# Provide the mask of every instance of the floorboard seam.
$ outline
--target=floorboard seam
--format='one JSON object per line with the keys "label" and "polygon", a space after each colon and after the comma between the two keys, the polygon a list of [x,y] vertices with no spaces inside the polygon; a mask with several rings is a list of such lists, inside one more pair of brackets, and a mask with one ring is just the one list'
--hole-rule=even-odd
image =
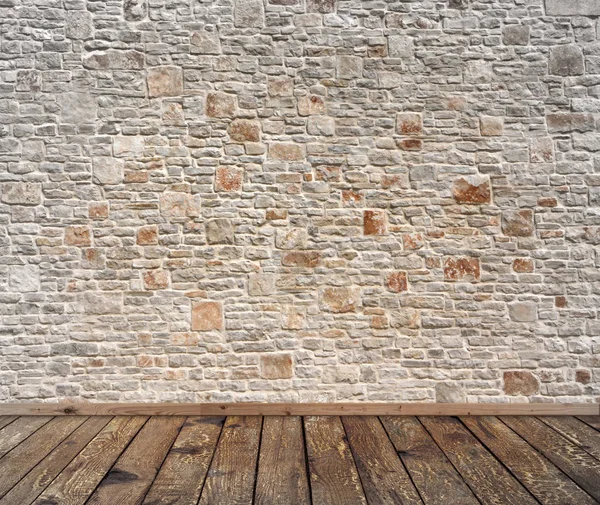
{"label": "floorboard seam", "polygon": [[302,436],[303,446],[305,465],[306,475],[308,486],[310,503],[313,505],[313,499],[311,477],[310,468],[310,464],[308,459],[307,440],[305,426],[304,422],[305,420],[305,416],[300,416],[302,431]]}
{"label": "floorboard seam", "polygon": [[200,503],[208,477],[210,471],[213,463],[214,458],[218,448],[223,433],[223,429],[228,417],[229,416],[225,416],[222,421],[221,428],[212,452],[211,457],[206,470],[203,481],[200,487],[198,498],[196,501],[196,505]]}
{"label": "floorboard seam", "polygon": [[344,433],[344,437],[348,445],[350,452],[359,480],[363,496],[368,505],[369,501],[365,491],[365,487],[363,483],[362,477],[358,468],[356,461],[355,453],[349,438],[347,432],[343,419],[344,416],[338,416]]}

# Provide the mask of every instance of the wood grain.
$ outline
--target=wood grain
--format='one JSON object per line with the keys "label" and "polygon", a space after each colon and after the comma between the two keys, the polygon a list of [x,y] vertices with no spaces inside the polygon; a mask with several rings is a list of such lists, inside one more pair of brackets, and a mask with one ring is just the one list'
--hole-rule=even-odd
{"label": "wood grain", "polygon": [[25,416],[17,419],[0,430],[0,457],[2,457],[8,452],[52,419],[52,417],[46,416],[39,417],[33,416]]}
{"label": "wood grain", "polygon": [[82,424],[47,456],[41,461],[0,500],[0,505],[28,504],[35,500],[39,495],[60,473],[67,465],[98,433],[112,418],[105,416],[95,416],[89,418]]}
{"label": "wood grain", "polygon": [[141,504],[169,450],[178,435],[185,418],[177,416],[167,417],[152,417],[139,432],[108,473],[88,501],[86,505],[112,505],[116,503],[120,505],[134,505]]}
{"label": "wood grain", "polygon": [[238,416],[232,416],[227,418],[211,465],[207,476],[199,505],[252,505],[253,495],[262,423],[262,418],[258,417]]}
{"label": "wood grain", "polygon": [[1,430],[6,426],[19,417],[17,416],[2,416],[4,417],[0,417],[0,430]]}
{"label": "wood grain", "polygon": [[417,418],[405,416],[382,417],[383,424],[397,452],[407,469],[423,500],[426,505],[479,505],[478,501],[461,477],[421,424]]}
{"label": "wood grain", "polygon": [[61,402],[61,403],[18,403],[0,404],[0,415],[148,415],[212,416],[225,415],[256,415],[267,416],[272,415],[321,416],[360,415],[415,415],[419,416],[432,415],[436,416],[483,415],[600,415],[600,404],[576,403],[551,404],[547,403],[530,404],[516,403],[509,404],[411,403],[404,404],[394,403],[234,403],[103,403]]}
{"label": "wood grain", "polygon": [[344,428],[339,417],[307,416],[304,421],[313,505],[367,505],[358,472],[350,448],[346,439]]}
{"label": "wood grain", "polygon": [[165,460],[143,503],[147,505],[195,505],[198,501],[225,419],[224,417],[188,417],[185,422],[180,433]]}
{"label": "wood grain", "polygon": [[595,503],[593,499],[568,478],[553,464],[496,417],[466,418],[461,419],[469,429],[485,444],[538,500],[545,505],[561,505],[573,503],[588,505]]}
{"label": "wood grain", "polygon": [[466,428],[458,419],[447,417],[424,417],[419,419],[444,453],[461,475],[472,491],[482,503],[498,505],[536,505],[536,501],[528,492]]}
{"label": "wood grain", "polygon": [[270,505],[278,503],[294,505],[310,505],[310,498],[303,433],[302,418],[295,416],[272,416],[264,418],[259,460],[257,480],[255,491],[255,505]]}
{"label": "wood grain", "polygon": [[0,497],[4,496],[8,491],[60,443],[84,422],[87,418],[79,416],[70,418],[68,424],[64,418],[54,418],[39,429],[3,457],[0,461]]}
{"label": "wood grain", "polygon": [[116,417],[74,458],[60,474],[44,491],[33,504],[37,505],[83,505],[129,443],[147,421],[147,417]]}
{"label": "wood grain", "polygon": [[590,426],[594,428],[599,431],[600,431],[600,416],[597,416],[591,415],[589,416],[578,416],[578,418]]}
{"label": "wood grain", "polygon": [[600,433],[595,429],[574,417],[550,416],[548,417],[540,417],[539,420],[553,428],[563,436],[584,450],[589,454],[600,460]]}
{"label": "wood grain", "polygon": [[583,450],[537,419],[530,417],[520,417],[504,416],[500,419],[564,472],[583,489],[597,500],[600,500],[600,462]]}

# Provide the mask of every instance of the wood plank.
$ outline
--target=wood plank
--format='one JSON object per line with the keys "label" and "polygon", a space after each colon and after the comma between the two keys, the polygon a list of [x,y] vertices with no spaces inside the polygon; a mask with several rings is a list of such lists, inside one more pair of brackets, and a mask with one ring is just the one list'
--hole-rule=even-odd
{"label": "wood plank", "polygon": [[300,417],[271,416],[264,418],[260,450],[257,480],[255,492],[255,505],[271,505],[276,503],[302,505],[310,505],[310,496],[307,473],[302,421]]}
{"label": "wood plank", "polygon": [[0,431],[0,458],[52,419],[52,417],[46,416],[39,417],[35,416],[25,416],[17,419]]}
{"label": "wood plank", "polygon": [[46,403],[0,404],[0,415],[148,415],[212,416],[225,415],[282,415],[307,416],[374,415],[378,416],[391,415],[441,416],[488,415],[600,415],[600,404],[584,403],[565,403],[561,404],[539,403],[481,404],[389,403],[249,403],[105,403],[59,402],[61,403]]}
{"label": "wood plank", "polygon": [[150,418],[105,477],[86,503],[88,505],[128,505],[141,504],[168,452],[178,435],[185,418],[180,416],[170,417],[157,417]]}
{"label": "wood plank", "polygon": [[552,463],[496,417],[466,417],[461,420],[487,448],[496,455],[527,489],[544,505],[561,505],[575,503],[583,505],[590,505],[597,503]]}
{"label": "wood plank", "polygon": [[414,417],[382,417],[383,424],[397,452],[407,469],[423,500],[426,505],[480,505],[478,501],[464,481],[418,420]]}
{"label": "wood plank", "polygon": [[583,450],[537,419],[532,417],[523,417],[503,416],[501,420],[550,460],[564,472],[583,489],[597,500],[600,500],[600,462]]}
{"label": "wood plank", "polygon": [[591,415],[593,416],[578,416],[578,418],[590,426],[600,431],[600,416],[595,416]]}
{"label": "wood plank", "polygon": [[145,505],[196,505],[198,501],[225,419],[224,417],[189,417],[185,422],[180,433],[165,460],[144,501]]}
{"label": "wood plank", "polygon": [[367,504],[354,460],[346,438],[344,428],[339,417],[309,416],[304,419],[312,498],[313,505],[363,505]]}
{"label": "wood plank", "polygon": [[108,424],[67,466],[36,500],[34,505],[83,505],[123,451],[147,420],[147,417],[115,417]]}
{"label": "wood plank", "polygon": [[419,419],[437,444],[461,475],[470,488],[480,501],[487,504],[504,505],[533,505],[537,503],[528,492],[469,431],[458,419],[449,417],[423,417]]}
{"label": "wood plank", "polygon": [[0,418],[0,430],[18,418],[18,416],[3,416],[1,417]]}
{"label": "wood plank", "polygon": [[397,454],[386,432],[378,418],[373,416],[351,416],[341,418],[360,477],[363,489],[369,505],[403,504],[419,504],[423,503],[404,466]]}
{"label": "wood plank", "polygon": [[227,418],[211,465],[202,492],[199,505],[252,505],[256,470],[262,423],[262,418],[254,416],[232,416]]}
{"label": "wood plank", "polygon": [[85,421],[86,417],[78,416],[69,418],[57,417],[48,422],[3,457],[0,461],[0,497],[4,496],[10,489],[58,445]]}
{"label": "wood plank", "polygon": [[99,432],[112,418],[105,416],[95,416],[89,418],[70,435],[53,451],[39,463],[0,500],[0,505],[23,504],[28,504],[35,500],[39,495],[67,465]]}
{"label": "wood plank", "polygon": [[600,433],[595,429],[574,417],[568,416],[549,416],[547,417],[540,417],[539,420],[552,427],[562,435],[600,461]]}

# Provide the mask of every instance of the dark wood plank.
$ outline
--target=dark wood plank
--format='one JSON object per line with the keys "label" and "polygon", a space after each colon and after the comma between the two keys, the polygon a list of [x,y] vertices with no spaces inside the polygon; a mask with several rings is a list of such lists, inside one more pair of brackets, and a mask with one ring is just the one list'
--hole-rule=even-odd
{"label": "dark wood plank", "polygon": [[421,417],[419,419],[444,453],[461,475],[470,488],[480,501],[487,504],[504,505],[533,505],[537,503],[524,487],[506,469],[465,427],[458,419],[449,417]]}
{"label": "dark wood plank", "polygon": [[24,416],[15,420],[0,431],[0,458],[8,452],[52,419],[52,417],[46,416]]}
{"label": "dark wood plank", "polygon": [[185,418],[180,416],[158,416],[150,418],[101,482],[88,501],[87,505],[134,505],[141,504],[168,452],[178,435]]}
{"label": "dark wood plank", "polygon": [[421,499],[379,419],[373,416],[350,416],[341,418],[361,480],[362,486],[369,505],[402,504],[423,504]]}
{"label": "dark wood plank", "polygon": [[571,416],[550,416],[546,417],[541,417],[539,420],[550,426],[566,438],[577,445],[591,455],[600,461],[600,434],[598,431],[576,418]]}
{"label": "dark wood plank", "polygon": [[312,498],[313,505],[363,505],[367,504],[359,476],[345,433],[342,423],[339,417],[308,416],[304,419]]}
{"label": "dark wood plank", "polygon": [[600,416],[595,416],[589,415],[591,416],[578,416],[579,419],[597,430],[600,431]]}
{"label": "dark wood plank", "polygon": [[477,499],[447,458],[421,424],[417,418],[405,416],[382,417],[383,424],[397,452],[407,469],[423,500],[426,505],[480,505]]}
{"label": "dark wood plank", "polygon": [[23,504],[28,504],[35,500],[39,495],[67,465],[99,432],[110,420],[110,416],[95,416],[88,419],[82,424],[47,456],[41,461],[0,500],[0,505]]}
{"label": "dark wood plank", "polygon": [[269,416],[264,418],[263,425],[256,487],[255,492],[255,505],[269,505],[279,503],[301,505],[310,505],[310,496],[306,464],[302,422],[301,417]]}
{"label": "dark wood plank", "polygon": [[67,466],[36,500],[34,505],[83,505],[129,443],[142,427],[148,418],[141,416],[134,417],[115,417],[108,424]]}
{"label": "dark wood plank", "polygon": [[18,416],[3,416],[1,417],[0,418],[0,430],[18,418]]}
{"label": "dark wood plank", "polygon": [[461,418],[463,422],[486,447],[495,454],[528,490],[544,505],[562,505],[574,503],[585,505],[592,505],[596,502],[553,464],[496,417],[486,416],[484,417],[467,417]]}
{"label": "dark wood plank", "polygon": [[583,489],[597,500],[600,499],[600,462],[579,447],[569,441],[554,430],[534,417],[512,416],[502,416],[501,420],[563,471]]}
{"label": "dark wood plank", "polygon": [[198,501],[225,419],[223,415],[222,417],[191,417],[187,418],[181,430],[150,489],[144,500],[144,505],[195,505]]}
{"label": "dark wood plank", "polygon": [[48,422],[0,459],[0,497],[4,496],[13,486],[77,428],[86,421],[86,417],[79,416],[67,418],[57,417]]}
{"label": "dark wood plank", "polygon": [[213,460],[206,478],[199,505],[252,505],[257,462],[259,449],[262,420],[261,416],[231,416],[226,419]]}

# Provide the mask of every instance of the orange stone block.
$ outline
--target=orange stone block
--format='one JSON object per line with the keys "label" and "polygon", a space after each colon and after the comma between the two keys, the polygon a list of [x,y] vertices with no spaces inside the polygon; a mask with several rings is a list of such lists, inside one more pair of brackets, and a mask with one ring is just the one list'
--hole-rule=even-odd
{"label": "orange stone block", "polygon": [[387,233],[386,214],[384,210],[364,210],[364,216],[363,221],[364,235],[383,235]]}
{"label": "orange stone block", "polygon": [[192,330],[203,331],[219,330],[223,329],[223,311],[221,302],[207,301],[202,301],[192,303],[192,318],[191,322]]}
{"label": "orange stone block", "polygon": [[75,246],[79,246],[86,247],[91,246],[91,232],[89,228],[85,226],[71,226],[65,229],[65,235],[64,240],[65,244]]}

